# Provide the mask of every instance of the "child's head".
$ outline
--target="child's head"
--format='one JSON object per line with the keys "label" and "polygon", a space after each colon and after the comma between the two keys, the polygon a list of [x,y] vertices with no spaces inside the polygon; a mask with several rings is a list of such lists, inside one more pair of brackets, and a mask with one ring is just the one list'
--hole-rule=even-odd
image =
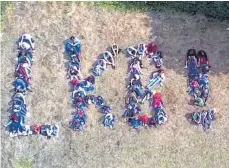
{"label": "child's head", "polygon": [[159,52],[158,50],[157,55],[161,58],[163,58],[163,56],[160,50]]}
{"label": "child's head", "polygon": [[198,55],[202,57],[206,57],[207,55],[205,51],[204,50],[200,50],[198,53]]}
{"label": "child's head", "polygon": [[158,72],[159,74],[164,73],[164,70],[163,69],[159,69]]}
{"label": "child's head", "polygon": [[196,56],[196,50],[194,49],[189,49],[187,53],[188,58],[190,56]]}
{"label": "child's head", "polygon": [[70,40],[75,40],[75,38],[76,37],[72,36],[71,35]]}
{"label": "child's head", "polygon": [[139,58],[135,57],[133,61],[134,61],[134,64],[138,64],[136,63],[140,62]]}

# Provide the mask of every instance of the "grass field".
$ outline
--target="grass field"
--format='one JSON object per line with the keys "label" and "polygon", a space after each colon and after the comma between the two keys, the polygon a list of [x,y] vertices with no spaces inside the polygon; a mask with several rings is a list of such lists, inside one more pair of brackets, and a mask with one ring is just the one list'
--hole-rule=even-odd
{"label": "grass field", "polygon": [[[27,102],[30,111],[29,124],[42,123],[57,123],[60,127],[60,137],[47,140],[41,136],[26,137],[11,139],[1,127],[1,160],[3,168],[101,168],[123,168],[136,167],[147,168],[151,167],[160,168],[228,168],[229,162],[229,62],[229,33],[228,29],[229,22],[210,21],[206,18],[200,15],[191,16],[181,13],[168,12],[164,13],[154,12],[148,13],[119,11],[82,3],[40,2],[15,2],[6,11],[2,29],[1,52],[1,116],[2,126],[8,117],[8,103],[13,93],[12,90],[13,74],[16,62],[16,41],[20,35],[26,32],[32,34],[36,42],[35,62],[32,68],[32,84],[33,92],[27,96]],[[71,102],[68,81],[66,75],[66,61],[63,42],[73,34],[82,40],[82,72],[85,77],[90,74],[89,70],[99,54],[103,52],[109,45],[116,43],[122,48],[156,39],[161,51],[165,54],[166,82],[163,90],[166,108],[169,119],[168,123],[163,127],[143,130],[139,133],[128,126],[121,117],[124,107],[124,99],[126,91],[127,65],[128,60],[123,53],[118,56],[116,71],[110,68],[96,82],[96,94],[102,95],[112,107],[114,114],[119,118],[114,131],[104,128],[98,121],[101,115],[95,108],[91,107],[88,111],[88,121],[85,133],[75,133],[68,128],[68,122],[71,117]],[[208,106],[217,108],[217,119],[210,132],[203,132],[201,128],[190,124],[186,116],[196,108],[187,104],[189,99],[186,90],[186,79],[184,71],[184,58],[187,50],[192,47],[205,50],[209,54],[212,71],[210,79],[212,90]],[[144,82],[148,81],[150,73],[155,70],[148,60],[144,60],[143,78]],[[147,103],[144,108],[145,112],[150,113]]]}

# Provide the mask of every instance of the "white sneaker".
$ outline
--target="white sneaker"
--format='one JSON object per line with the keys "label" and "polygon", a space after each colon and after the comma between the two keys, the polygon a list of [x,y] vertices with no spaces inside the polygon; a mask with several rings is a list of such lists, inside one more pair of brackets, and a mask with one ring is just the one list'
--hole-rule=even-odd
{"label": "white sneaker", "polygon": [[9,136],[12,137],[18,136],[18,134],[16,133],[12,134],[14,133],[10,132]]}

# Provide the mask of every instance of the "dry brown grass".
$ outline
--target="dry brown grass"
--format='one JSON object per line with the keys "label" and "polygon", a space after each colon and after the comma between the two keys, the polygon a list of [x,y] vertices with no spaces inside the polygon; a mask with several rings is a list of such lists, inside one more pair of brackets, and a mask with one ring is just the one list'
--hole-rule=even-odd
{"label": "dry brown grass", "polygon": [[[32,74],[32,85],[34,92],[29,94],[27,98],[31,116],[28,120],[29,124],[38,123],[52,122],[60,124],[60,137],[49,141],[41,136],[27,137],[20,139],[12,139],[7,136],[2,127],[2,158],[2,167],[7,168],[13,167],[12,163],[18,158],[29,158],[33,160],[34,167],[40,168],[107,167],[123,168],[134,167],[160,167],[193,168],[218,167],[227,168],[229,164],[229,124],[228,120],[229,100],[229,74],[229,56],[229,35],[227,30],[226,23],[220,23],[210,22],[201,16],[192,17],[181,14],[161,13],[146,14],[142,13],[126,13],[87,6],[84,2],[79,5],[64,5],[58,2],[47,3],[43,2],[30,2],[24,3],[16,2],[14,6],[14,12],[10,12],[6,20],[2,38],[1,63],[1,94],[2,98],[1,103],[2,121],[6,121],[8,115],[6,111],[10,100],[13,77],[16,53],[15,48],[15,42],[20,35],[25,32],[31,32],[36,41],[36,58]],[[89,70],[99,54],[105,50],[107,46],[117,42],[122,48],[144,41],[148,41],[152,38],[157,40],[160,48],[166,55],[165,61],[167,78],[164,90],[164,97],[169,120],[167,126],[156,129],[146,129],[138,133],[126,125],[121,118],[123,110],[125,91],[125,82],[128,59],[121,53],[117,59],[117,70],[108,69],[97,81],[97,94],[104,96],[119,119],[114,130],[105,129],[98,122],[100,115],[92,106],[88,112],[89,117],[85,133],[74,133],[68,127],[68,122],[70,118],[71,106],[69,87],[66,77],[66,71],[63,45],[63,41],[73,34],[81,38],[83,43],[82,71],[85,77],[89,74]],[[217,109],[217,122],[214,123],[213,128],[209,133],[205,133],[197,127],[190,124],[185,117],[185,114],[192,112],[194,107],[187,105],[188,99],[186,91],[186,79],[183,74],[183,62],[186,51],[191,47],[206,50],[210,57],[215,73],[211,75],[212,94],[209,103]],[[150,73],[155,69],[145,60],[144,81],[148,81]],[[145,108],[147,113],[151,109]]]}

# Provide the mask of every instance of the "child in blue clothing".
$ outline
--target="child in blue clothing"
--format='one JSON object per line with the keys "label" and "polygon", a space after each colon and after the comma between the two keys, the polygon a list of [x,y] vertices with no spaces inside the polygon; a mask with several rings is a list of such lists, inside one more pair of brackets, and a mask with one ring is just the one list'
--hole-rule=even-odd
{"label": "child in blue clothing", "polygon": [[99,96],[97,96],[95,100],[96,104],[96,107],[99,108],[100,108],[104,105],[105,101],[103,97]]}
{"label": "child in blue clothing", "polygon": [[73,36],[71,36],[69,41],[67,42],[65,46],[65,50],[69,57],[71,57],[72,55],[76,55],[79,59],[79,57],[81,53],[81,41],[77,39]]}

